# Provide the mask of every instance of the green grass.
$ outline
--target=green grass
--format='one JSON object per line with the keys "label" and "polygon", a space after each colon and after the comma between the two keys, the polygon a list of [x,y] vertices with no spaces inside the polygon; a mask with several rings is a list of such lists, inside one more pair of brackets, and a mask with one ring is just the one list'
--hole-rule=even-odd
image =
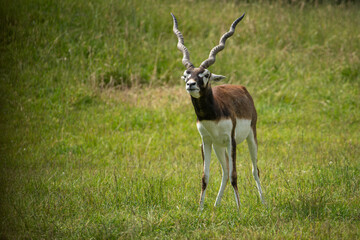
{"label": "green grass", "polygon": [[[78,1],[0,1],[1,38],[0,73],[0,132],[0,183],[1,239],[126,239],[130,238],[219,239],[360,239],[360,34],[360,5],[356,3],[337,4],[325,1],[321,4],[302,1],[251,4],[240,1],[178,1],[174,3],[163,1]],[[246,16],[210,70],[226,76],[225,82],[245,85],[253,96],[258,112],[259,167],[261,171],[261,179],[268,206],[261,206],[252,176],[249,154],[245,143],[238,147],[238,182],[242,204],[238,213],[232,191],[228,185],[220,208],[213,207],[221,179],[221,169],[213,153],[210,182],[203,212],[198,211],[198,202],[201,185],[202,163],[200,149],[200,138],[195,125],[195,114],[180,77],[184,69],[181,63],[181,54],[176,48],[177,40],[173,33],[170,11],[176,15],[193,63],[197,65],[204,60],[234,19],[246,11]]]}

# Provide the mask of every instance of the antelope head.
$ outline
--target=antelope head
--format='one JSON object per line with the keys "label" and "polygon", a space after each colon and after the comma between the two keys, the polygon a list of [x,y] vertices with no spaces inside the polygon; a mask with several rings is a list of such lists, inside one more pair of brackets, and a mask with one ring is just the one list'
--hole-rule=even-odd
{"label": "antelope head", "polygon": [[211,86],[210,81],[219,81],[225,78],[224,76],[211,73],[208,69],[211,65],[215,63],[216,58],[216,54],[224,49],[226,40],[233,35],[236,26],[243,18],[245,14],[244,14],[233,22],[231,26],[229,31],[224,34],[221,38],[218,45],[213,48],[210,52],[208,59],[202,62],[200,66],[196,69],[190,61],[189,51],[184,44],[184,39],[181,33],[178,29],[177,18],[171,13],[173,20],[173,31],[177,37],[178,41],[177,48],[181,51],[183,55],[182,62],[186,69],[182,77],[186,84],[186,89],[189,94],[194,98],[200,98]]}

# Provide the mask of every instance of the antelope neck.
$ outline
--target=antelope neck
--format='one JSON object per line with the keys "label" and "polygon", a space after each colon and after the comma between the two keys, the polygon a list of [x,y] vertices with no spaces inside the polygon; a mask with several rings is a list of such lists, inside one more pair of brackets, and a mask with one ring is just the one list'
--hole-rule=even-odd
{"label": "antelope neck", "polygon": [[220,111],[218,106],[214,98],[213,93],[211,87],[207,87],[209,88],[205,89],[203,94],[198,98],[191,97],[191,98],[198,121],[207,120],[215,120],[219,119],[220,115]]}

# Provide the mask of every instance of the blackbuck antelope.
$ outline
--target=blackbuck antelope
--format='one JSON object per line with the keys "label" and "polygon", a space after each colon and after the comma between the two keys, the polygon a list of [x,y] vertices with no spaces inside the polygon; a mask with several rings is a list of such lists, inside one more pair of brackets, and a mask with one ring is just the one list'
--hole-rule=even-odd
{"label": "blackbuck antelope", "polygon": [[264,204],[264,200],[259,178],[259,170],[257,167],[257,143],[256,128],[257,114],[252,97],[244,86],[228,85],[221,85],[211,88],[211,82],[220,80],[225,78],[224,76],[213,74],[207,68],[214,64],[217,53],[224,49],[226,40],[233,35],[236,26],[243,18],[245,14],[240,17],[233,22],[229,31],[224,34],[221,38],[219,44],[212,49],[207,59],[197,68],[190,62],[189,53],[184,44],[184,39],[178,28],[177,20],[173,14],[171,14],[173,19],[173,31],[178,39],[177,48],[182,52],[183,56],[182,62],[186,69],[182,77],[186,84],[186,90],[190,94],[192,102],[197,118],[197,127],[202,139],[201,151],[202,150],[203,165],[202,188],[200,196],[200,208],[203,208],[205,193],[209,180],[209,173],[212,147],[222,167],[222,182],[215,203],[215,207],[220,204],[229,177],[235,194],[235,199],[238,209],[240,202],[237,184],[236,159],[236,145],[243,142],[246,138],[252,161],[252,173],[255,180],[261,200]]}

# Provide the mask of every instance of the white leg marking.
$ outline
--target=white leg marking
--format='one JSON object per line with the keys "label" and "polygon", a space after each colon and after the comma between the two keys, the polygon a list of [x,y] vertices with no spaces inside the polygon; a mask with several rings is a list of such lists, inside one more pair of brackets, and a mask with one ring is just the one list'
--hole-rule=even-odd
{"label": "white leg marking", "polygon": [[240,205],[240,200],[238,192],[236,178],[237,178],[236,173],[236,169],[234,169],[233,165],[233,161],[236,161],[236,159],[233,159],[233,146],[235,149],[234,148],[235,154],[235,158],[236,156],[236,142],[233,143],[235,143],[234,147],[232,141],[230,138],[230,142],[228,145],[227,149],[229,157],[229,177],[231,181],[232,186],[234,191],[236,204],[237,204],[237,208],[239,209]]}
{"label": "white leg marking", "polygon": [[251,130],[247,138],[247,141],[249,149],[252,162],[252,173],[254,178],[256,182],[257,187],[262,203],[265,204],[265,202],[262,191],[259,177],[258,173],[257,162],[257,145],[255,141],[253,131]]}
{"label": "white leg marking", "polygon": [[210,170],[211,151],[211,142],[207,141],[203,141],[203,148],[204,160],[203,158],[204,163],[204,167],[202,181],[202,188],[200,198],[200,209],[203,209],[203,207],[205,196],[206,188],[209,182]]}
{"label": "white leg marking", "polygon": [[213,145],[213,148],[216,155],[221,165],[222,169],[222,179],[221,184],[215,203],[215,207],[220,205],[223,194],[227,184],[228,178],[229,180],[228,161],[228,156],[226,156],[226,148],[224,147]]}

